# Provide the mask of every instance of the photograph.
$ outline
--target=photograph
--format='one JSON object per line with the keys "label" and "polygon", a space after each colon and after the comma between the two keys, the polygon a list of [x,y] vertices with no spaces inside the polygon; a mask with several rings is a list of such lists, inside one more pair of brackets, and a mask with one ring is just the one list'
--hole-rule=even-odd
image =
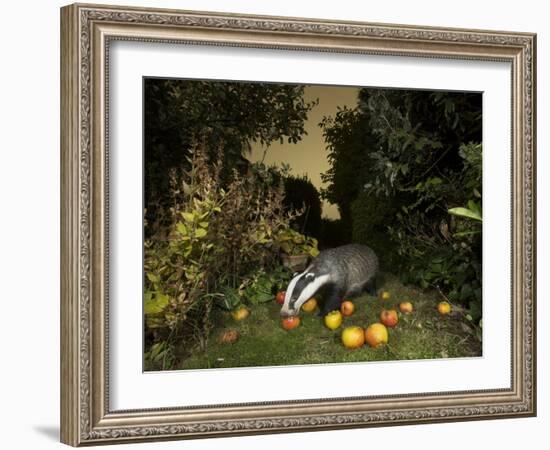
{"label": "photograph", "polygon": [[226,369],[230,368],[483,357],[482,278],[482,115],[483,93],[477,92],[407,89],[384,86],[338,86],[226,80],[143,77],[143,371]]}

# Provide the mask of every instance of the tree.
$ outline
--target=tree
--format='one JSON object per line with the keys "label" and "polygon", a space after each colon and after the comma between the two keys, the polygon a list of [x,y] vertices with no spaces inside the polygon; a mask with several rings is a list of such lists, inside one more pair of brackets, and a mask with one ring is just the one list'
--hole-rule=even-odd
{"label": "tree", "polygon": [[374,138],[365,126],[365,116],[358,108],[352,109],[345,107],[339,109],[334,117],[324,117],[320,124],[327,147],[328,153],[328,159],[331,166],[329,170],[320,176],[328,186],[321,191],[322,197],[331,203],[337,204],[342,222],[341,226],[348,230],[346,234],[351,235],[351,204],[362,190],[366,180],[369,160],[365,157],[365,150],[371,148],[374,144]]}
{"label": "tree", "polygon": [[481,232],[479,225],[450,215],[448,209],[468,205],[481,212],[481,131],[482,97],[478,93],[361,89],[356,109],[339,111],[334,118],[327,118],[322,122],[332,169],[326,173],[324,180],[330,183],[324,195],[337,203],[344,217],[349,217],[355,240],[367,243],[377,240],[373,245],[395,253],[397,266],[392,264],[392,270],[399,270],[406,279],[415,281],[422,286],[440,286],[453,299],[471,305],[481,299]]}
{"label": "tree", "polygon": [[229,179],[234,168],[243,170],[247,163],[243,155],[254,141],[267,145],[275,140],[297,143],[305,132],[304,123],[314,103],[305,102],[303,95],[304,87],[295,85],[148,78],[144,83],[145,201],[148,219],[155,220],[156,209],[168,205],[170,188],[168,175],[171,169],[188,167],[185,156],[195,141],[199,141],[207,147],[210,158],[222,158],[222,177]]}

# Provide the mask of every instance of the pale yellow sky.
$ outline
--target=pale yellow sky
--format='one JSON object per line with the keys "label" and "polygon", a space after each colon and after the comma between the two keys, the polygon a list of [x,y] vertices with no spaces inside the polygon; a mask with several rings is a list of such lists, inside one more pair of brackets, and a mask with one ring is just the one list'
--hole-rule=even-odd
{"label": "pale yellow sky", "polygon": [[[327,151],[321,129],[318,125],[324,116],[328,115],[335,116],[338,107],[348,106],[352,108],[356,106],[359,89],[354,87],[324,86],[305,86],[304,97],[308,102],[318,98],[320,103],[310,111],[305,127],[307,134],[296,144],[281,143],[277,142],[272,143],[267,152],[264,162],[269,165],[286,163],[290,165],[292,174],[298,176],[306,174],[313,184],[319,191],[324,185],[321,180],[321,173],[325,172],[330,168],[327,156]],[[334,219],[339,218],[337,206],[323,201],[322,212],[323,217]],[[260,143],[253,143],[251,154],[248,158],[253,162],[262,160],[265,148]]]}

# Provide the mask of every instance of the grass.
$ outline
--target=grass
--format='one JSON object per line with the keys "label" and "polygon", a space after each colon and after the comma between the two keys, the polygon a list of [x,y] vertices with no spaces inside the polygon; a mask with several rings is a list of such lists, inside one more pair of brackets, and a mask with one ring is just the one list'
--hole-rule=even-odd
{"label": "grass", "polygon": [[[280,306],[273,302],[252,307],[250,316],[242,322],[235,322],[229,313],[219,313],[217,319],[218,326],[214,329],[206,352],[195,349],[177,348],[174,369],[196,369],[309,364],[447,358],[481,356],[481,343],[476,337],[476,332],[457,307],[449,316],[439,315],[436,306],[441,299],[436,292],[422,292],[414,288],[404,286],[396,278],[388,277],[382,289],[390,292],[391,298],[385,301],[369,295],[364,295],[353,300],[356,310],[352,316],[345,318],[341,327],[333,332],[324,326],[322,318],[313,313],[309,314],[302,312],[302,322],[298,328],[287,332],[281,328],[279,314]],[[405,300],[412,301],[415,310],[410,314],[399,314],[399,322],[396,328],[389,330],[389,341],[387,345],[374,349],[367,346],[354,350],[346,349],[341,342],[341,332],[346,326],[357,325],[366,328],[370,323],[378,322],[382,308],[397,308],[398,303]],[[219,343],[217,337],[221,331],[227,329],[236,329],[241,337],[233,344]]]}

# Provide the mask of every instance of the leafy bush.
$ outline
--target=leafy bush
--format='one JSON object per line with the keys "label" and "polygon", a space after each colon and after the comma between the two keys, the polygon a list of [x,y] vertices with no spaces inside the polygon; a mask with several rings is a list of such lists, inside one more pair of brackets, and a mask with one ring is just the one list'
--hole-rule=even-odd
{"label": "leafy bush", "polygon": [[277,241],[280,247],[281,251],[289,255],[300,255],[307,254],[312,257],[316,257],[319,253],[317,239],[304,235],[290,228],[286,229],[282,229],[277,235]]}
{"label": "leafy bush", "polygon": [[363,192],[355,199],[351,205],[352,233],[352,241],[370,246],[376,253],[379,258],[381,266],[384,270],[393,271],[399,266],[395,243],[390,238],[388,232],[389,227],[394,223],[395,218],[396,206],[392,203],[383,200],[375,196]]}
{"label": "leafy bush", "polygon": [[315,187],[307,177],[286,176],[284,180],[284,190],[285,188],[284,202],[285,208],[291,211],[301,211],[301,213],[295,217],[291,224],[294,228],[307,235],[319,238],[321,225],[321,202],[319,193]]}
{"label": "leafy bush", "polygon": [[280,231],[288,229],[292,215],[284,212],[282,183],[275,183],[264,167],[256,167],[243,176],[235,172],[231,181],[223,188],[220,181],[221,161],[210,163],[204,146],[197,146],[188,154],[190,169],[179,173],[171,171],[172,206],[168,212],[170,219],[168,229],[157,227],[151,238],[145,240],[145,286],[144,303],[146,334],[146,348],[152,352],[152,345],[166,341],[168,345],[177,340],[191,346],[196,344],[205,349],[212,326],[211,313],[215,304],[231,308],[240,303],[230,293],[238,290],[249,280],[247,287],[250,291],[249,301],[265,301],[264,291],[268,286],[257,272],[259,267],[266,270],[278,266],[279,240]]}
{"label": "leafy bush", "polygon": [[[304,133],[304,126],[308,113],[316,102],[306,102],[303,95],[304,87],[299,85],[286,85],[282,84],[147,78],[144,82],[144,115],[145,169],[144,174],[145,202],[147,206],[146,217],[151,222],[163,212],[158,210],[170,207],[171,188],[167,174],[172,169],[190,168],[185,154],[192,146],[197,136],[203,137],[209,159],[221,158],[220,177],[225,181],[232,178],[233,170],[237,169],[242,174],[247,173],[249,162],[242,156],[250,147],[250,142],[255,141],[267,145],[274,141],[297,143]],[[219,143],[223,143],[223,154],[219,153]],[[154,231],[148,228],[146,232]]]}
{"label": "leafy bush", "polygon": [[332,248],[352,242],[350,240],[351,234],[349,230],[349,225],[344,223],[342,219],[336,219],[322,218],[321,225],[321,235],[319,240],[320,248]]}
{"label": "leafy bush", "polygon": [[362,89],[356,109],[340,109],[334,117],[325,118],[321,124],[327,144],[331,169],[322,176],[328,187],[323,192],[324,197],[337,204],[342,216],[343,228],[351,227],[353,239],[370,245],[378,251],[384,264],[399,272],[404,279],[424,287],[436,287],[451,298],[477,311],[481,297],[481,224],[448,213],[466,205],[481,205],[481,95],[468,93],[370,89]]}

